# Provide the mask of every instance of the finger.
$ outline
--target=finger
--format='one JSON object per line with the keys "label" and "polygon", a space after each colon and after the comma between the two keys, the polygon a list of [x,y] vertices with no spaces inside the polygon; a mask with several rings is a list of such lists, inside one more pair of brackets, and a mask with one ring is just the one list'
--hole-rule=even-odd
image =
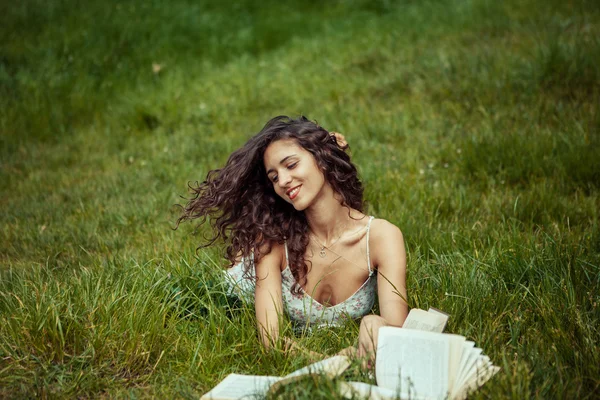
{"label": "finger", "polygon": [[349,346],[351,347],[347,347],[341,350],[338,354],[339,355],[345,356],[353,358],[357,356],[358,352],[357,348],[353,346]]}
{"label": "finger", "polygon": [[372,370],[375,366],[375,356],[374,352],[370,351],[367,351],[363,356],[358,359],[360,359],[361,367],[364,370]]}
{"label": "finger", "polygon": [[374,359],[373,354],[374,353],[370,352],[366,355],[365,359],[364,364],[365,369],[370,370],[373,368],[374,364]]}
{"label": "finger", "polygon": [[366,353],[366,350],[363,343],[361,342],[360,341],[359,346],[357,352],[357,356],[360,358],[364,357]]}
{"label": "finger", "polygon": [[316,361],[324,359],[326,357],[322,354],[317,352],[311,351],[310,351],[309,355],[309,359],[313,360],[311,361]]}
{"label": "finger", "polygon": [[369,363],[368,359],[366,356],[364,359],[363,357],[361,364],[361,368],[364,370],[368,370],[370,366]]}
{"label": "finger", "polygon": [[330,135],[333,136],[340,147],[344,147],[347,146],[347,143],[344,135],[338,132],[330,132]]}

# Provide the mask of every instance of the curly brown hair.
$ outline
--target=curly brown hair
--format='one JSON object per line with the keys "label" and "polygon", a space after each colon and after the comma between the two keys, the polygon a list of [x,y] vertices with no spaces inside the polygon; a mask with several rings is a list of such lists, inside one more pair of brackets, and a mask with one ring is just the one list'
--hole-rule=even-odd
{"label": "curly brown hair", "polygon": [[264,168],[263,156],[268,146],[273,142],[284,139],[294,139],[296,143],[312,154],[325,177],[333,189],[341,198],[341,205],[363,212],[363,188],[356,169],[345,150],[348,146],[341,147],[335,137],[315,123],[302,116],[296,119],[285,116],[279,116],[270,120],[257,135],[253,137],[241,148],[232,153],[224,167],[210,171],[202,183],[188,184],[192,195],[187,204],[182,207],[182,213],[175,224],[177,228],[182,221],[199,219],[200,225],[208,221],[214,232],[198,249],[209,246],[220,238],[226,243],[226,257],[232,266],[242,255],[246,261],[245,268],[247,273],[251,265],[251,260],[258,262],[264,255],[269,253],[274,243],[287,243],[290,268],[297,282],[293,290],[297,293],[300,284],[305,284],[309,266],[304,257],[309,241],[309,228],[304,212],[295,210],[293,206],[276,194]]}

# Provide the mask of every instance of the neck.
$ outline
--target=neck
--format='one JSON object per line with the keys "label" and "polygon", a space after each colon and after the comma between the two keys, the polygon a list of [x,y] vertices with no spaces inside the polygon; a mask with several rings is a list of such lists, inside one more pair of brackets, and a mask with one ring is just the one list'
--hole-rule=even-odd
{"label": "neck", "polygon": [[330,195],[324,196],[304,211],[308,221],[309,227],[312,232],[323,244],[327,245],[339,238],[348,227],[352,224],[353,220],[350,215],[354,216],[355,212],[348,207],[342,206],[339,196],[334,195],[332,188]]}

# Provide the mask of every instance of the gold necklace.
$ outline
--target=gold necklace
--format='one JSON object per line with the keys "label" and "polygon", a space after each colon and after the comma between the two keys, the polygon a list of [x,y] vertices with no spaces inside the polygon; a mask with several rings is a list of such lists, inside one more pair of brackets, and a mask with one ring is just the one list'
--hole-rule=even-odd
{"label": "gold necklace", "polygon": [[339,237],[327,246],[321,243],[311,230],[311,234],[310,234],[317,243],[321,248],[319,252],[319,256],[322,258],[325,258],[327,254],[324,249],[328,249],[331,247],[340,240],[344,233],[344,229],[347,227],[342,228],[342,233],[338,236]]}

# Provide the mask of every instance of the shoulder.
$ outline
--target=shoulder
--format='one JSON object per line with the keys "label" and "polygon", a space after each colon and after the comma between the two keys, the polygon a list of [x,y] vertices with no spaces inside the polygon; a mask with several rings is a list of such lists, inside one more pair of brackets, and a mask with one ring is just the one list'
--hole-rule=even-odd
{"label": "shoulder", "polygon": [[261,265],[264,266],[265,264],[269,266],[269,268],[273,268],[276,266],[280,269],[282,269],[286,262],[285,251],[285,246],[283,243],[271,242],[261,244],[258,248],[259,254],[259,258],[257,261],[257,267]]}
{"label": "shoulder", "polygon": [[381,267],[390,264],[390,260],[396,260],[401,261],[406,258],[405,251],[404,238],[400,229],[395,225],[384,219],[374,219],[371,224],[369,241],[370,249],[370,257],[377,267]]}
{"label": "shoulder", "polygon": [[384,219],[375,218],[371,223],[370,232],[370,240],[371,244],[374,244],[384,242],[395,242],[399,240],[403,240],[403,235],[401,231],[397,226],[390,222]]}

